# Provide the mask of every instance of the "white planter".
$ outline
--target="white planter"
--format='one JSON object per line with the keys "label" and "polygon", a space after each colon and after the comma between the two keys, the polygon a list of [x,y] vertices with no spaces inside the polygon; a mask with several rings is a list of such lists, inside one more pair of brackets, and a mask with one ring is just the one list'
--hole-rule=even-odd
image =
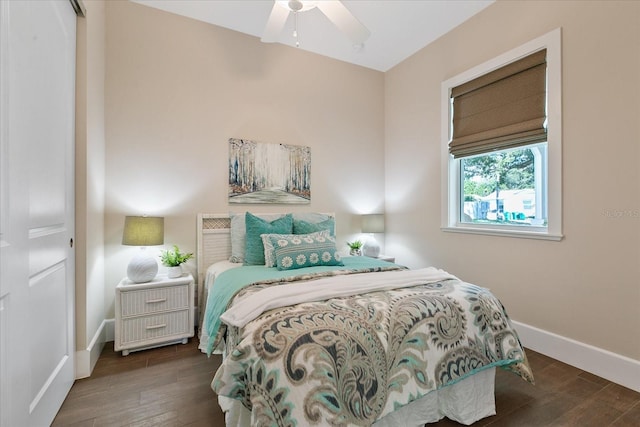
{"label": "white planter", "polygon": [[183,273],[182,268],[181,266],[176,266],[174,267],[168,267],[167,276],[169,278],[176,278],[181,277]]}

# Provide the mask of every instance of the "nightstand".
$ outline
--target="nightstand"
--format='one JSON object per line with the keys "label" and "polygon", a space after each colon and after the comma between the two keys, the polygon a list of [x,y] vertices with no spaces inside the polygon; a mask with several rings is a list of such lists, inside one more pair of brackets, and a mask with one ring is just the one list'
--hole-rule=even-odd
{"label": "nightstand", "polygon": [[383,254],[379,254],[377,257],[373,257],[371,258],[377,259],[388,262],[395,263],[395,257],[389,256]]}
{"label": "nightstand", "polygon": [[180,342],[186,344],[189,337],[194,337],[194,280],[190,274],[170,280],[166,275],[159,275],[151,282],[137,284],[125,278],[116,286],[115,313],[115,334],[114,351],[122,351],[123,356],[128,355],[130,351],[136,351]]}
{"label": "nightstand", "polygon": [[395,263],[395,257],[385,255],[381,254],[379,254],[379,256],[375,258],[378,259],[389,262],[394,263]]}

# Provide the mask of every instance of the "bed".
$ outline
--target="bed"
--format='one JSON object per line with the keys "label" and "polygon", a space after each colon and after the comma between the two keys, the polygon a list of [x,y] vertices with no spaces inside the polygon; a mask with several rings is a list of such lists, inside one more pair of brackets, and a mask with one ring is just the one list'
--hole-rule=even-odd
{"label": "bed", "polygon": [[504,368],[533,383],[533,376],[524,351],[502,304],[489,290],[464,282],[444,271],[432,267],[412,270],[374,258],[341,256],[335,245],[335,218],[329,213],[261,214],[198,214],[198,300],[200,349],[207,354],[222,353],[223,361],[211,382],[228,426],[274,426],[327,425],[350,426],[420,426],[446,417],[465,425],[495,414],[494,385],[495,368]]}

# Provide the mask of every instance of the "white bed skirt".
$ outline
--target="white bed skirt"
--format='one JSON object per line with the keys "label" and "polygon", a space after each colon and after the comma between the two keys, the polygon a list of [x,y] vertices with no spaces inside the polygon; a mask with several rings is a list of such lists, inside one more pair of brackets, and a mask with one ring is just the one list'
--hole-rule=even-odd
{"label": "white bed skirt", "polygon": [[[465,425],[469,425],[483,418],[496,414],[495,407],[494,387],[495,381],[495,368],[491,368],[482,371],[457,383],[432,392],[373,423],[377,427],[395,427],[399,426],[412,427],[419,427],[427,423],[434,423],[445,417]],[[221,408],[225,413],[226,427],[251,427],[251,413],[237,400],[231,399],[224,396],[219,396],[218,401]]]}

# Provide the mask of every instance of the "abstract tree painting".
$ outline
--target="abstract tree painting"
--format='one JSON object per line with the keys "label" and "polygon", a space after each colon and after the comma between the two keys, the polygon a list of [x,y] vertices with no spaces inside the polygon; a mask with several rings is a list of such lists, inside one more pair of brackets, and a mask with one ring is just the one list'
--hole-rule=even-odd
{"label": "abstract tree painting", "polygon": [[282,144],[257,142],[248,140],[229,138],[229,203],[238,204],[310,204],[310,147]]}

